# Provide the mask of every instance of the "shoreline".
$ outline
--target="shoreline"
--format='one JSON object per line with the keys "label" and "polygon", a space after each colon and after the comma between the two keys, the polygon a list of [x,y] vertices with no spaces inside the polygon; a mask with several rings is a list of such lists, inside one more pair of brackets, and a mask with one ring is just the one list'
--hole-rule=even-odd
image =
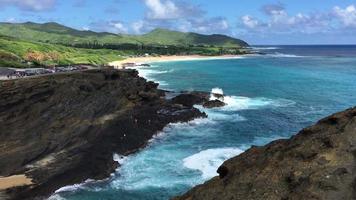
{"label": "shoreline", "polygon": [[127,63],[144,64],[151,63],[164,62],[185,61],[207,60],[231,59],[239,59],[244,57],[246,55],[232,55],[212,56],[191,55],[183,56],[179,56],[173,55],[175,56],[158,56],[154,57],[154,56],[143,57],[139,57],[127,58],[123,60],[115,61],[108,63],[110,67],[111,66],[115,68],[119,69],[123,68],[123,64]]}
{"label": "shoreline", "polygon": [[[61,123],[65,123],[68,128],[63,128],[61,132],[55,133],[64,136],[50,142],[55,145],[64,143],[63,140],[70,141],[69,136],[73,138],[73,146],[61,146],[55,151],[50,154],[42,155],[42,150],[48,148],[46,140],[42,140],[35,136],[31,138],[33,144],[39,146],[38,151],[25,151],[24,155],[20,156],[15,152],[11,155],[6,155],[7,161],[0,168],[4,171],[3,175],[9,175],[16,171],[21,171],[25,174],[18,177],[0,177],[0,195],[13,200],[22,199],[45,198],[55,194],[58,189],[84,182],[89,179],[100,180],[108,178],[120,166],[113,158],[112,153],[114,152],[120,155],[127,155],[137,152],[146,146],[149,140],[171,123],[185,122],[207,116],[197,109],[190,106],[183,107],[177,106],[175,102],[169,100],[161,99],[162,95],[161,90],[157,89],[157,85],[139,77],[137,70],[117,70],[103,70],[82,71],[66,75],[62,74],[50,75],[56,78],[57,84],[48,84],[48,77],[39,77],[17,81],[11,80],[5,82],[15,82],[7,86],[2,93],[6,94],[6,91],[11,91],[15,88],[20,91],[16,92],[20,95],[22,90],[31,91],[29,95],[43,94],[43,85],[45,85],[45,91],[51,91],[40,98],[45,99],[50,99],[52,104],[63,105],[64,98],[60,98],[63,94],[78,99],[70,104],[64,106],[72,108],[73,117]],[[92,110],[77,107],[77,102],[96,102],[103,101],[115,104],[116,110],[107,110],[105,106],[99,107],[102,112],[99,118],[95,116],[87,118],[90,114],[82,115]],[[84,143],[77,142],[73,136],[79,136],[85,133],[86,137],[97,138]],[[38,123],[29,118],[23,122],[23,126],[36,128]],[[5,126],[5,135],[14,134],[17,126]],[[41,155],[38,159],[25,163],[29,153],[33,156]],[[51,110],[50,114],[55,116],[65,108]],[[25,132],[16,132],[16,137],[20,138],[29,133]],[[65,93],[59,88],[70,88],[69,85],[78,89],[73,91],[65,89]],[[11,99],[18,100],[24,98],[23,96],[15,95]],[[7,146],[8,138],[1,141],[1,146]],[[96,90],[91,90],[91,86],[96,84],[100,86]],[[83,147],[85,151],[74,151],[70,148],[78,149]],[[120,103],[128,101],[127,106],[123,108]],[[110,93],[113,89],[117,91],[127,91],[123,94],[120,92]],[[82,126],[79,133],[74,131],[78,126]],[[37,108],[36,113],[47,108],[43,107]],[[49,135],[44,129],[39,135]],[[12,146],[3,152],[11,152]],[[47,172],[47,176],[41,176],[41,172]],[[100,87],[108,84],[109,81],[111,87]],[[75,79],[76,85],[70,83]],[[21,104],[16,106],[21,107],[27,105]],[[168,111],[161,114],[160,110]],[[89,91],[93,95],[86,95]],[[33,109],[26,112],[33,113]],[[106,94],[104,99],[101,94]],[[94,119],[93,123],[87,122]],[[43,160],[51,160],[44,163]],[[27,148],[35,149],[32,146]],[[4,155],[0,156],[5,159]]]}

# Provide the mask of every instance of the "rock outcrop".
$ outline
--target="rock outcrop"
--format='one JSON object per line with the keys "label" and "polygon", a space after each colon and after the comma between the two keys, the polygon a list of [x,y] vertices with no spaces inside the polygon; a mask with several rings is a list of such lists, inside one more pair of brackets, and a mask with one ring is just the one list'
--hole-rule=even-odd
{"label": "rock outcrop", "polygon": [[180,104],[184,106],[188,106],[190,107],[196,105],[201,105],[205,108],[214,108],[226,106],[226,103],[223,102],[224,98],[224,95],[220,94],[213,94],[213,96],[218,99],[212,100],[210,100],[211,94],[206,92],[199,92],[196,91],[192,92],[183,92],[179,95],[173,98],[172,101],[176,104]]}
{"label": "rock outcrop", "polygon": [[206,101],[203,105],[203,107],[207,108],[211,108],[222,107],[226,106],[226,103],[225,103],[221,101],[216,99],[217,100],[211,100],[207,102]]}
{"label": "rock outcrop", "polygon": [[145,146],[147,142],[158,131],[163,129],[168,123],[188,121],[198,117],[205,117],[205,114],[190,106],[182,106],[164,98],[164,92],[157,89],[158,84],[151,82],[139,77],[137,71],[131,70],[111,70],[93,70],[5,81],[0,82],[0,177],[9,177],[15,175],[21,175],[27,182],[31,179],[32,184],[20,187],[8,188],[4,191],[0,191],[2,198],[17,199],[22,200],[42,196],[46,197],[60,187],[82,182],[88,179],[103,179],[107,177],[119,166],[113,159],[113,153],[125,155],[132,153]]}
{"label": "rock outcrop", "polygon": [[208,101],[209,101],[210,94],[206,92],[184,92],[183,90],[182,94],[177,95],[176,97],[172,98],[172,102],[173,102],[176,104],[180,104],[184,106],[189,106],[200,105]]}
{"label": "rock outcrop", "polygon": [[264,200],[299,200],[303,199],[308,200],[335,200],[339,199],[350,200],[356,199],[356,107],[333,115],[321,120],[315,125],[305,129],[295,136],[286,140],[279,140],[262,147],[253,147],[242,154],[225,162],[218,170],[219,176],[212,179],[203,184],[196,187],[180,197],[174,198],[176,200]]}

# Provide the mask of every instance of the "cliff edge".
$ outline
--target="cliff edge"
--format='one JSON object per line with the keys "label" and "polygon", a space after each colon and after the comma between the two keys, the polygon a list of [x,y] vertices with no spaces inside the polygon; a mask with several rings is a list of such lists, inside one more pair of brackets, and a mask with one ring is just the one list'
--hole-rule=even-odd
{"label": "cliff edge", "polygon": [[302,199],[315,200],[333,200],[340,199],[349,200],[356,199],[356,108],[352,108],[323,119],[313,126],[304,129],[299,133],[291,138],[286,140],[279,140],[262,147],[253,147],[242,154],[225,162],[218,170],[219,176],[212,179],[201,185],[197,186],[182,196],[174,198],[174,200],[277,200],[298,200]]}
{"label": "cliff edge", "polygon": [[147,142],[156,133],[164,128],[168,123],[189,121],[197,117],[205,117],[205,114],[190,106],[179,105],[165,98],[165,93],[157,88],[158,84],[149,82],[138,76],[138,72],[134,70],[92,70],[80,72],[67,73],[4,81],[0,81],[0,199],[32,199],[40,197],[46,197],[57,189],[64,186],[82,182],[88,179],[105,179],[119,166],[113,159],[113,153],[126,155],[136,151],[145,146]]}

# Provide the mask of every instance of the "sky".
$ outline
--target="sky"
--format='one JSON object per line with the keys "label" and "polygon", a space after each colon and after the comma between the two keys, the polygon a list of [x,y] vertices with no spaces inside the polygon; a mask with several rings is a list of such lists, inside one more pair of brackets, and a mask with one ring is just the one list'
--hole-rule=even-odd
{"label": "sky", "polygon": [[5,22],[19,23],[29,21],[41,23],[50,22],[55,22],[81,30],[90,30],[100,32],[107,32],[129,34],[144,34],[156,28],[164,28],[187,32],[195,32],[205,34],[223,34],[242,39],[251,44],[264,44],[268,45],[277,44],[356,44],[356,0],[250,0],[98,0],[0,0],[0,21]]}

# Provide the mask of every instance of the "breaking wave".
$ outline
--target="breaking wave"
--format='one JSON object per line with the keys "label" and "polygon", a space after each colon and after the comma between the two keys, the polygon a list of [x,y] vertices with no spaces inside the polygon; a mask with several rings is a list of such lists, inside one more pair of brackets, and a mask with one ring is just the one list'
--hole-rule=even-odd
{"label": "breaking wave", "polygon": [[279,47],[251,47],[251,49],[256,50],[271,50],[282,49]]}
{"label": "breaking wave", "polygon": [[217,99],[222,101],[228,105],[218,109],[228,111],[234,111],[250,109],[256,109],[263,108],[268,106],[281,107],[285,107],[290,106],[295,104],[295,102],[290,100],[284,99],[277,99],[275,100],[267,98],[262,97],[252,98],[240,96],[228,96],[220,97],[213,94],[223,95],[224,93],[222,89],[220,88],[213,88],[211,92],[211,95],[210,100],[214,100]]}
{"label": "breaking wave", "polygon": [[240,154],[244,151],[238,148],[218,148],[216,149],[211,149],[205,150],[193,155],[188,157],[183,160],[183,165],[187,168],[194,170],[199,170],[202,175],[203,179],[208,179],[213,177],[217,175],[217,170],[220,165],[223,164],[224,161]]}
{"label": "breaking wave", "polygon": [[295,55],[293,54],[287,54],[276,52],[277,53],[263,55],[269,57],[284,58],[302,58],[306,56]]}

